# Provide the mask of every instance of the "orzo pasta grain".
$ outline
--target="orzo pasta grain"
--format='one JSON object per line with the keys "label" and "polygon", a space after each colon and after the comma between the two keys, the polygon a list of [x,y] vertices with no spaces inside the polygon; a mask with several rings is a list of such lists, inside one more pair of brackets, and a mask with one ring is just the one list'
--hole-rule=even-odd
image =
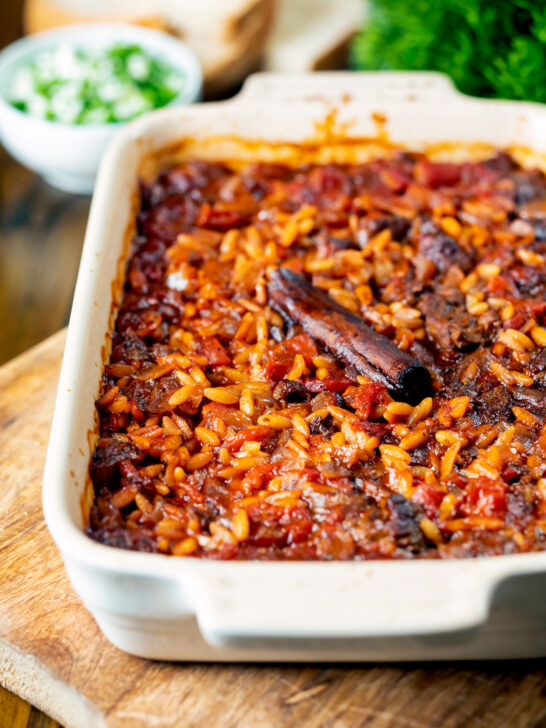
{"label": "orzo pasta grain", "polygon": [[[540,172],[522,170],[504,152],[486,162],[436,166],[421,155],[401,152],[397,157],[352,166],[322,165],[291,168],[275,164],[238,166],[191,161],[166,170],[149,185],[143,184],[138,225],[98,407],[101,434],[90,466],[95,493],[88,532],[93,539],[112,546],[194,558],[235,559],[325,559],[448,558],[546,550],[546,216],[528,215],[528,204],[546,210],[546,180]],[[271,283],[280,268],[314,288],[316,301],[331,300],[361,321],[404,360],[426,368],[428,388],[405,400],[373,364],[358,370],[346,361],[348,331],[329,331],[328,343],[310,335],[303,319],[293,320],[271,295]]]}

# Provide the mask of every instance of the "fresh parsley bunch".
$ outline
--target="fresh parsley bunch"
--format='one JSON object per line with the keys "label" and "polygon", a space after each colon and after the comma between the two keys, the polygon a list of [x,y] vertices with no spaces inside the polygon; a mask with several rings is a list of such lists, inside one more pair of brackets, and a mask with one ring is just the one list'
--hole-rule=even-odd
{"label": "fresh parsley bunch", "polygon": [[473,95],[546,102],[546,0],[368,0],[368,18],[361,32],[354,40],[352,58],[354,67],[363,70],[435,70],[449,74],[461,91]]}

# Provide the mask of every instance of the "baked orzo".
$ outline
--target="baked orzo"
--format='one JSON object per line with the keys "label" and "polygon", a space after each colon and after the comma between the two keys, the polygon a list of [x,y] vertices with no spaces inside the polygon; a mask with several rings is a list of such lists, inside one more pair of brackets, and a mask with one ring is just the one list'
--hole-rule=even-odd
{"label": "baked orzo", "polygon": [[[96,494],[87,533],[97,541],[114,546],[191,557],[230,559],[326,559],[445,558],[512,553],[546,549],[546,180],[540,172],[522,170],[504,153],[482,163],[433,164],[422,155],[401,152],[397,158],[350,166],[226,165],[191,161],[166,170],[151,184],[142,186],[142,203],[125,286],[99,400],[100,436],[90,469]],[[296,322],[271,298],[271,282],[280,268],[300,277],[428,371],[431,386],[410,402],[372,370],[360,371],[345,363],[348,333],[340,328],[329,347],[306,333],[305,320]]]}

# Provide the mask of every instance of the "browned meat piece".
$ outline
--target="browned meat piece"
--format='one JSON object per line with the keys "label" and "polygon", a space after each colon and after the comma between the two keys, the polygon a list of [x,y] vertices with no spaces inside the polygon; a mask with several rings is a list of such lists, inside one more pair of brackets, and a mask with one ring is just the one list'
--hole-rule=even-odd
{"label": "browned meat piece", "polygon": [[503,386],[497,386],[487,391],[480,391],[478,396],[475,400],[475,420],[477,424],[483,424],[496,421],[507,420],[512,419],[512,407],[513,403],[509,393]]}
{"label": "browned meat piece", "polygon": [[388,430],[388,424],[381,422],[359,421],[358,427],[363,430],[369,435],[378,437],[383,438],[386,434]]}
{"label": "browned meat piece", "polygon": [[514,184],[514,201],[519,205],[526,205],[531,202],[541,198],[546,198],[546,182],[543,174],[537,170],[518,170],[511,173],[510,178]]}
{"label": "browned meat piece", "polygon": [[478,319],[467,312],[462,301],[451,301],[438,294],[427,293],[420,299],[418,306],[425,318],[425,324],[428,337],[432,340],[439,349],[446,351],[454,349],[465,349],[486,341],[489,337],[488,333],[479,324]]}
{"label": "browned meat piece", "polygon": [[481,166],[500,174],[507,174],[518,168],[517,165],[513,158],[506,152],[498,152],[495,156],[482,162]]}
{"label": "browned meat piece", "polygon": [[313,339],[319,342],[334,355],[356,369],[359,373],[384,384],[399,395],[418,401],[425,396],[431,384],[429,371],[407,354],[398,349],[391,341],[363,323],[361,319],[335,302],[324,292],[308,283],[303,277],[287,269],[281,268],[272,273],[268,289],[270,299],[281,312],[303,328]]}
{"label": "browned meat piece", "polygon": [[[414,276],[411,273],[403,278],[395,277],[386,284],[382,291],[382,297],[384,301],[389,303],[403,301],[408,305],[414,306],[425,287],[425,283]],[[435,273],[434,266],[430,265]]]}
{"label": "browned meat piece", "polygon": [[513,266],[509,272],[509,277],[515,284],[521,295],[537,297],[542,296],[543,301],[546,297],[546,270],[544,266],[530,266],[517,264]]}
{"label": "browned meat piece", "polygon": [[543,389],[546,389],[546,348],[541,348],[534,353],[527,366],[535,381],[535,385]]}
{"label": "browned meat piece", "polygon": [[440,544],[439,549],[439,555],[441,559],[462,558],[474,558],[483,556],[502,555],[517,553],[517,548],[512,539],[499,533],[493,532],[481,532],[477,531],[472,533],[462,532],[457,533],[448,544]]}
{"label": "browned meat piece", "polygon": [[534,508],[532,504],[528,502],[522,494],[517,492],[507,492],[506,497],[508,504],[507,522],[522,532],[526,530],[532,520]]}
{"label": "browned meat piece", "polygon": [[141,528],[136,531],[132,531],[118,526],[97,529],[87,528],[87,533],[91,538],[99,543],[118,548],[143,552],[152,553],[157,552],[157,542],[151,529],[147,529]]}
{"label": "browned meat piece", "polygon": [[519,215],[524,219],[529,221],[538,220],[544,221],[546,218],[546,198],[538,198],[540,199],[535,199],[520,207],[518,211]]}
{"label": "browned meat piece", "polygon": [[356,247],[353,238],[341,238],[327,234],[320,233],[317,235],[313,236],[313,242],[316,246],[317,251],[321,257],[328,257],[341,250],[345,250]]}
{"label": "browned meat piece", "polygon": [[201,206],[188,195],[174,195],[167,198],[160,207],[155,207],[141,212],[137,219],[139,232],[144,236],[155,237],[172,245],[180,231],[189,229],[195,222]]}
{"label": "browned meat piece", "polygon": [[[143,381],[138,379],[132,379],[123,389],[123,393],[130,399],[134,399],[142,410],[155,414],[163,413],[167,410],[172,410],[172,408],[168,403],[169,398],[175,391],[181,387],[180,381],[176,375],[172,374],[156,380]],[[191,399],[179,406],[183,411],[192,414],[197,410]]]}
{"label": "browned meat piece", "polygon": [[533,228],[536,243],[542,243],[546,241],[546,198],[540,198],[523,205],[518,211],[519,216],[528,223]]}
{"label": "browned meat piece", "polygon": [[97,449],[93,456],[91,467],[91,475],[93,483],[97,492],[104,486],[113,490],[119,487],[120,481],[120,465],[125,462],[135,461],[143,458],[138,448],[131,443],[112,440],[109,444],[102,448]]}
{"label": "browned meat piece", "polygon": [[111,360],[114,363],[126,363],[131,364],[135,362],[152,361],[153,358],[149,349],[143,341],[137,336],[131,332],[127,332],[123,339],[119,334],[115,334],[113,340]]}
{"label": "browned meat piece", "polygon": [[335,430],[333,419],[329,414],[326,418],[322,418],[318,416],[312,419],[309,424],[311,435],[320,435],[326,437],[331,437]]}
{"label": "browned meat piece", "polygon": [[387,503],[391,518],[388,524],[389,530],[399,546],[414,552],[418,552],[425,549],[425,541],[419,524],[424,515],[421,507],[402,495],[398,494],[393,494],[388,498]]}
{"label": "browned meat piece", "polygon": [[371,238],[386,229],[390,230],[393,240],[402,241],[406,235],[411,225],[410,219],[395,215],[388,215],[377,212],[367,215],[359,221],[358,242],[361,247],[364,247]]}
{"label": "browned meat piece", "polygon": [[144,468],[137,468],[132,462],[125,460],[120,465],[121,483],[121,487],[124,488],[135,486],[147,495],[153,497],[156,493],[154,485],[154,477],[149,474]]}
{"label": "browned meat piece", "polygon": [[297,402],[306,401],[308,397],[308,393],[304,384],[299,381],[292,381],[287,379],[283,379],[277,383],[272,392],[273,397],[276,401],[293,402]]}
{"label": "browned meat piece", "polygon": [[248,224],[254,211],[252,208],[244,210],[231,209],[228,203],[223,204],[219,203],[217,207],[210,209],[206,217],[206,222],[203,226],[207,228],[223,232],[232,228],[241,227]]}
{"label": "browned meat piece", "polygon": [[440,273],[446,273],[451,266],[456,265],[464,271],[468,271],[471,267],[473,262],[473,258],[456,240],[445,233],[430,220],[425,220],[421,224],[418,234],[418,249],[420,254],[431,261]]}

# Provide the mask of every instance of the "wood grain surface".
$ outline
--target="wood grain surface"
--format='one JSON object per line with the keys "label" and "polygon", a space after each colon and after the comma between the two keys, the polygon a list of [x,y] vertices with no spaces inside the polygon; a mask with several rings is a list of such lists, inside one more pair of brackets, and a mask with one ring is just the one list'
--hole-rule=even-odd
{"label": "wood grain surface", "polygon": [[[71,589],[58,554],[44,524],[40,501],[40,483],[64,338],[62,332],[0,369],[0,564],[0,684],[44,710],[68,728],[170,728],[192,726],[239,728],[308,726],[315,728],[543,728],[546,724],[546,669],[539,662],[380,666],[171,664],[144,660],[126,655],[108,643]],[[0,728],[41,726],[51,728],[51,722],[30,723],[23,703],[12,709],[0,693]]]}
{"label": "wood grain surface", "polygon": [[14,694],[0,687],[0,728],[59,728],[59,723],[55,721],[42,712]]}
{"label": "wood grain surface", "polygon": [[5,362],[56,331],[67,323],[91,198],[69,195],[55,190],[11,159],[7,153],[0,149],[0,363]]}

